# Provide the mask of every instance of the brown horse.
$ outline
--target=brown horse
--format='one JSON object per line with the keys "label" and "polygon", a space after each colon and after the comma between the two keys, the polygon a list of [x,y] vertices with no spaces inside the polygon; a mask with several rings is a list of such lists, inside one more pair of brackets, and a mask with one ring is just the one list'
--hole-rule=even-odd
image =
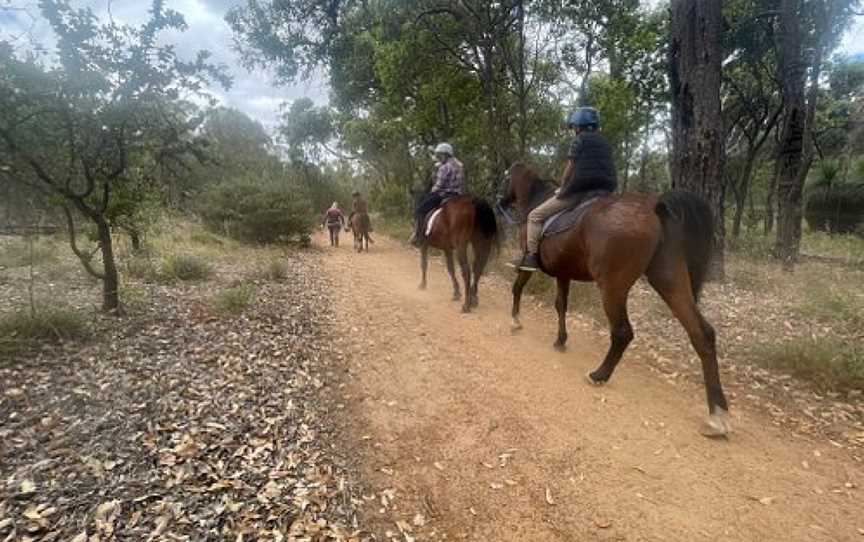
{"label": "brown horse", "polygon": [[[601,292],[603,306],[610,325],[611,343],[603,362],[586,377],[591,384],[600,385],[608,381],[634,335],[627,313],[627,300],[631,287],[643,274],[685,329],[701,361],[710,416],[702,434],[711,437],[725,436],[729,431],[727,402],[720,382],[715,343],[715,331],[698,310],[697,300],[707,269],[713,244],[713,222],[711,208],[701,199],[690,193],[675,191],[660,196],[629,194],[600,196],[570,230],[543,238],[539,254],[542,271],[557,279],[558,337],[554,347],[563,351],[567,339],[566,315],[570,281],[595,281]],[[509,185],[500,203],[502,208],[516,206],[522,218],[553,193],[551,182],[541,180],[527,165],[518,163],[511,166]],[[520,271],[513,286],[513,331],[520,329],[519,314],[522,291],[532,273]],[[523,223],[522,238],[524,244],[526,229]]]}
{"label": "brown horse", "polygon": [[355,212],[351,218],[350,229],[352,230],[354,237],[354,247],[357,252],[362,252],[364,249],[364,241],[365,243],[365,250],[368,252],[370,238],[369,233],[371,226],[371,222],[368,214],[364,212]]}
{"label": "brown horse", "polygon": [[[495,215],[490,205],[484,200],[467,195],[460,195],[445,201],[425,241],[420,247],[422,278],[420,288],[425,290],[427,283],[428,253],[429,246],[444,251],[448,271],[453,285],[453,300],[459,300],[461,296],[459,284],[455,274],[454,250],[458,259],[466,293],[462,311],[468,312],[479,304],[478,285],[492,251],[498,245],[498,229]],[[473,268],[469,266],[468,255],[469,244],[472,248],[474,256]]]}

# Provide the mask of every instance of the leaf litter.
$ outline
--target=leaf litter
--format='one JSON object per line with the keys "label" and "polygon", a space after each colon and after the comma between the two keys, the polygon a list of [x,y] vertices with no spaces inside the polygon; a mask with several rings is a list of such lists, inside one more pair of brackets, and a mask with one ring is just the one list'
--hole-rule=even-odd
{"label": "leaf litter", "polygon": [[[336,450],[330,418],[337,409],[341,356],[333,350],[327,334],[336,316],[328,310],[329,302],[312,254],[299,253],[284,260],[292,280],[260,284],[254,308],[235,318],[218,317],[207,304],[214,284],[161,286],[145,284],[150,302],[125,319],[100,319],[101,340],[85,345],[60,345],[33,352],[0,367],[0,382],[11,383],[0,396],[0,539],[89,542],[111,540],[251,540],[358,541],[371,539],[359,527],[358,505],[347,461]],[[219,270],[223,277],[247,272],[238,263],[234,268]]]}

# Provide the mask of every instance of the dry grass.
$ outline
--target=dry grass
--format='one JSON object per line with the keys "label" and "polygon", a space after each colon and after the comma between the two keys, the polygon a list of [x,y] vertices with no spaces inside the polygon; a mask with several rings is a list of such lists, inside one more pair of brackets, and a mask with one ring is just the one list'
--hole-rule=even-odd
{"label": "dry grass", "polygon": [[62,308],[38,309],[35,314],[28,311],[20,311],[0,316],[0,353],[10,356],[40,344],[63,341],[85,339],[89,334],[85,319],[80,312]]}

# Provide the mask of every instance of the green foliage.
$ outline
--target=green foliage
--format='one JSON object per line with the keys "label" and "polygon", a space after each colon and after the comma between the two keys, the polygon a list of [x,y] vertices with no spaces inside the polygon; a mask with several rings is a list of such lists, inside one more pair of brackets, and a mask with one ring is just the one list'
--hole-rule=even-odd
{"label": "green foliage", "polygon": [[847,233],[856,232],[864,222],[864,185],[844,184],[834,186],[822,184],[814,187],[809,191],[806,202],[805,215],[807,222],[811,229],[837,233]]}
{"label": "green foliage", "polygon": [[262,182],[245,179],[238,179],[211,187],[202,194],[199,206],[199,212],[206,225],[216,232],[244,242],[261,244],[285,242],[309,235],[314,225],[314,216],[308,199],[302,194],[297,185],[288,181],[270,181]]}
{"label": "green foliage", "polygon": [[214,307],[219,313],[236,315],[241,313],[251,305],[255,298],[256,288],[253,284],[243,284],[225,289],[216,294],[213,300]]}
{"label": "green foliage", "polygon": [[39,309],[34,313],[23,311],[3,314],[0,318],[0,353],[11,354],[48,342],[75,340],[84,339],[90,334],[85,320],[81,314],[68,309],[61,308]]}
{"label": "green foliage", "polygon": [[208,261],[197,255],[181,253],[167,255],[163,259],[159,271],[159,279],[166,282],[185,281],[200,281],[208,279],[213,273],[212,265]]}

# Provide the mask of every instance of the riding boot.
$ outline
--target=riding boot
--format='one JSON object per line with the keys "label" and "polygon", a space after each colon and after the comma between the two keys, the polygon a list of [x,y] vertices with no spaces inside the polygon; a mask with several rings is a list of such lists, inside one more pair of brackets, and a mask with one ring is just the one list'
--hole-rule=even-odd
{"label": "riding boot", "polygon": [[509,265],[521,271],[533,272],[539,270],[539,260],[537,254],[526,252],[522,257],[515,260],[511,263]]}

